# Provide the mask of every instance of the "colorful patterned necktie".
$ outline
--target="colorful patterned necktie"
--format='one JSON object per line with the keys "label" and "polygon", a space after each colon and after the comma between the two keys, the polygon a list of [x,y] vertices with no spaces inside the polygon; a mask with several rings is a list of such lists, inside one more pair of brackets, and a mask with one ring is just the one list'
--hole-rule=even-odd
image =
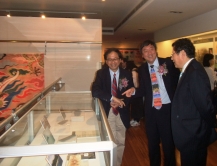
{"label": "colorful patterned necktie", "polygon": [[[116,78],[116,74],[114,73],[113,81],[112,86],[112,95],[115,97],[117,97],[117,85]],[[118,115],[118,110],[117,109],[112,107],[113,113],[116,115]]]}
{"label": "colorful patterned necktie", "polygon": [[154,106],[156,109],[160,109],[162,106],[162,102],[160,94],[159,86],[157,78],[156,73],[153,67],[155,66],[153,65],[149,66],[151,67],[151,70],[150,75],[152,84],[153,98],[153,102]]}

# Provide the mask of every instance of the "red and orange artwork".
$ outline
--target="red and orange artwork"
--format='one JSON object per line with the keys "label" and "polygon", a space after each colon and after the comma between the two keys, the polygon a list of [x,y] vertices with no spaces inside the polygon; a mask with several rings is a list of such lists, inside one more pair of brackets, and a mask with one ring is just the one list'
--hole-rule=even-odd
{"label": "red and orange artwork", "polygon": [[44,54],[0,54],[0,117],[6,118],[11,115],[12,110],[16,110],[34,97],[37,93],[41,92],[44,88]]}

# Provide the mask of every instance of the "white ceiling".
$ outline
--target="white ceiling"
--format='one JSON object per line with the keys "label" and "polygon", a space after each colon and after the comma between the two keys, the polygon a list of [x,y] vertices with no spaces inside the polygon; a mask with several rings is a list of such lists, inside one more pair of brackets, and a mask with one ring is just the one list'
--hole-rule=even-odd
{"label": "white ceiling", "polygon": [[[89,19],[102,19],[102,26],[105,27],[114,28],[114,35],[103,35],[103,42],[110,41],[133,40],[136,38],[148,38],[152,36],[154,32],[177,23],[207,12],[213,10],[217,8],[217,0],[105,0],[104,2],[100,0],[18,0],[0,0],[0,15],[5,16],[7,12],[10,12],[11,16],[21,16],[38,17],[42,12],[48,17],[78,18],[83,14]],[[180,14],[176,13],[170,13],[170,11],[177,11],[184,12]],[[201,19],[201,24],[203,21]]]}

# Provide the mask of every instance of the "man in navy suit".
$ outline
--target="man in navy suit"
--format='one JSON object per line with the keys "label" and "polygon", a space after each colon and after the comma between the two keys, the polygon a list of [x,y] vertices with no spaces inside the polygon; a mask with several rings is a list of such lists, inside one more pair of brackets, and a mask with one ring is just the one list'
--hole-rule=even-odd
{"label": "man in navy suit", "polygon": [[181,156],[181,166],[206,166],[207,150],[208,145],[216,139],[216,134],[214,129],[215,119],[215,115],[212,103],[210,83],[206,72],[201,64],[195,60],[195,48],[191,41],[187,38],[183,38],[176,41],[172,44],[173,49],[172,58],[176,68],[182,69],[180,76],[179,82],[173,98],[172,107],[171,121],[172,131],[173,136],[175,145],[180,152]]}
{"label": "man in navy suit", "polygon": [[[144,102],[145,106],[145,126],[148,139],[148,146],[149,152],[150,166],[161,166],[160,144],[161,141],[164,154],[164,166],[176,166],[175,157],[175,149],[172,136],[171,127],[171,103],[175,89],[177,85],[180,71],[176,69],[171,59],[169,58],[159,58],[157,55],[157,48],[155,43],[150,40],[146,40],[141,44],[140,51],[142,52],[143,58],[147,61],[139,69],[139,75],[140,85],[138,89],[131,88],[127,91],[123,93],[128,97],[135,93],[135,96],[144,96],[145,98]],[[153,93],[151,77],[151,68],[155,69],[156,75],[156,79],[158,83],[161,100],[161,107],[159,108],[155,106],[153,97]]]}
{"label": "man in navy suit", "polygon": [[[124,149],[125,145],[125,135],[126,129],[130,127],[129,106],[129,102],[130,98],[122,95],[122,93],[133,86],[132,73],[119,67],[121,62],[122,54],[118,49],[112,48],[106,51],[104,55],[105,60],[107,65],[108,66],[97,71],[96,77],[93,83],[92,88],[92,96],[100,99],[103,105],[105,111],[108,118],[108,121],[115,139],[117,146],[117,162],[115,166],[120,166],[121,164]],[[117,87],[117,96],[112,95],[113,82],[114,74],[116,79]],[[113,110],[113,108],[116,108],[118,112],[117,115]]]}

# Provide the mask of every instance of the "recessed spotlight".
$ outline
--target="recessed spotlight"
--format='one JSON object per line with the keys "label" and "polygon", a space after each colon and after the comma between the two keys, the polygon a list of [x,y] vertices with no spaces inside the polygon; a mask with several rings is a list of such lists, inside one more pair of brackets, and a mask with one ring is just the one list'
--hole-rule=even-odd
{"label": "recessed spotlight", "polygon": [[168,13],[179,14],[184,13],[180,11],[171,11]]}
{"label": "recessed spotlight", "polygon": [[41,18],[45,19],[47,17],[43,14],[42,13]]}
{"label": "recessed spotlight", "polygon": [[82,20],[85,20],[87,18],[84,16],[82,16]]}
{"label": "recessed spotlight", "polygon": [[10,12],[10,10],[7,14],[7,17],[11,17]]}
{"label": "recessed spotlight", "polygon": [[143,28],[140,28],[137,30],[141,31],[145,31],[147,29]]}

